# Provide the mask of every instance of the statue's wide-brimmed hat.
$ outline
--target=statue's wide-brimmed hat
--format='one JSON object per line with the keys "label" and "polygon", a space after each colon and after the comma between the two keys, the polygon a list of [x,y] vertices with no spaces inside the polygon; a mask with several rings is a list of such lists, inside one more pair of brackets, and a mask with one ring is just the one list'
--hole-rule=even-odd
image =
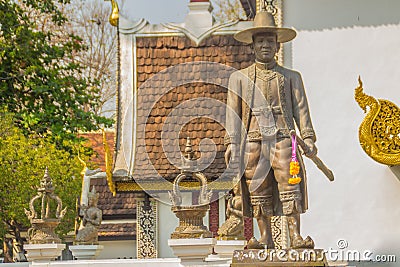
{"label": "statue's wide-brimmed hat", "polygon": [[277,41],[280,43],[284,43],[293,40],[297,34],[295,30],[290,28],[285,28],[277,27],[273,15],[264,9],[256,14],[255,19],[254,17],[253,27],[243,30],[235,34],[234,37],[237,40],[249,44],[253,42],[253,35],[258,33],[262,33],[269,32],[277,34]]}

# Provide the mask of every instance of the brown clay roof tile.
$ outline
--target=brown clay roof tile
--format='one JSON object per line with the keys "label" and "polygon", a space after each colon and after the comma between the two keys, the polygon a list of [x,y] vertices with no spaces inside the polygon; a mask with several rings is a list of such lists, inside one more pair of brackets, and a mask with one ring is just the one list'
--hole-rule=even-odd
{"label": "brown clay roof tile", "polygon": [[99,228],[98,234],[99,236],[99,240],[103,240],[108,238],[109,237],[117,238],[134,239],[136,238],[136,223],[119,223],[117,224],[101,224]]}
{"label": "brown clay roof tile", "polygon": [[[205,138],[212,139],[217,148],[217,156],[209,167],[204,172],[210,180],[216,179],[225,169],[223,154],[224,150],[223,141],[224,131],[220,123],[212,120],[191,120],[181,129],[175,125],[163,125],[166,121],[166,116],[180,104],[185,104],[192,114],[215,115],[224,118],[224,107],[214,108],[212,101],[201,106],[197,103],[188,101],[201,97],[211,98],[222,102],[226,102],[227,89],[221,86],[198,82],[192,83],[193,79],[198,80],[205,75],[201,65],[195,66],[191,72],[184,68],[168,69],[169,74],[161,77],[156,73],[183,62],[192,62],[203,61],[223,63],[237,69],[246,67],[254,62],[250,47],[235,41],[231,35],[222,35],[220,36],[211,36],[197,46],[192,41],[185,37],[137,37],[137,48],[138,64],[137,68],[139,93],[138,100],[141,104],[138,108],[138,125],[146,125],[145,135],[138,133],[138,138],[144,138],[145,150],[148,154],[151,162],[160,175],[169,180],[173,180],[180,171],[171,164],[166,156],[161,143],[161,137],[173,139],[191,136],[196,151],[201,140]],[[150,173],[145,169],[149,163],[144,157],[144,153],[137,153],[135,169],[135,179],[153,179],[142,174]],[[229,75],[223,71],[211,75],[218,75],[215,80],[218,84],[227,85]],[[189,118],[187,112],[179,115],[182,120]],[[180,148],[184,148],[185,140],[179,140]],[[158,98],[158,102],[152,107],[146,107]],[[142,118],[150,112],[145,108],[153,108],[148,118]],[[179,86],[173,85],[177,81],[181,81],[183,85]],[[213,150],[214,146],[203,146],[207,149]],[[175,134],[176,129],[180,129],[182,134]],[[173,154],[173,158],[181,158]],[[167,87],[173,90],[166,91]],[[207,153],[212,151],[201,151]]]}
{"label": "brown clay roof tile", "polygon": [[106,178],[96,178],[91,180],[91,187],[94,186],[96,190],[99,194],[98,206],[103,212],[103,217],[111,216],[125,218],[136,218],[136,202],[134,193],[117,193],[115,197],[113,196],[108,187]]}

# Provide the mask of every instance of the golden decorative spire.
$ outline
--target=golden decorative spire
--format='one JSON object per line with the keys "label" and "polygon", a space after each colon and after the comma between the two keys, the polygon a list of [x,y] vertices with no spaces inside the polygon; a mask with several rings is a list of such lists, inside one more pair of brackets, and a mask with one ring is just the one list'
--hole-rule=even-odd
{"label": "golden decorative spire", "polygon": [[355,99],[364,112],[367,113],[359,128],[359,140],[363,149],[371,158],[380,163],[391,166],[396,165],[400,165],[400,108],[390,101],[381,99],[377,99],[364,93],[361,79],[359,77],[359,85],[355,90]]}
{"label": "golden decorative spire", "polygon": [[113,195],[114,197],[116,194],[116,190],[115,185],[113,181],[112,168],[113,170],[113,158],[109,147],[107,141],[106,137],[106,133],[103,128],[102,130],[103,138],[103,143],[105,152],[105,156],[106,170],[107,181],[109,188]]}
{"label": "golden decorative spire", "polygon": [[118,3],[114,0],[104,0],[107,1],[111,1],[112,7],[112,12],[109,18],[109,21],[112,26],[116,27],[118,26],[119,16],[119,12]]}

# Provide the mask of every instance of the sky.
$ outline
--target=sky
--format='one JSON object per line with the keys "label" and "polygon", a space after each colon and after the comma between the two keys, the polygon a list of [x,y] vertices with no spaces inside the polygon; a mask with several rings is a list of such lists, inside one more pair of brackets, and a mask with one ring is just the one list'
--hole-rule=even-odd
{"label": "sky", "polygon": [[[185,17],[189,10],[187,6],[190,0],[125,0],[125,4],[120,6],[120,13],[129,18],[133,20],[144,18],[152,24],[156,24],[170,22],[174,22],[178,23],[183,22]],[[119,4],[122,0],[118,0]]]}
{"label": "sky", "polygon": [[124,6],[120,6],[120,12],[131,19],[138,19],[143,18],[153,24],[163,23],[170,22],[183,22],[185,17],[188,12],[188,7],[187,7],[189,0],[125,0]]}

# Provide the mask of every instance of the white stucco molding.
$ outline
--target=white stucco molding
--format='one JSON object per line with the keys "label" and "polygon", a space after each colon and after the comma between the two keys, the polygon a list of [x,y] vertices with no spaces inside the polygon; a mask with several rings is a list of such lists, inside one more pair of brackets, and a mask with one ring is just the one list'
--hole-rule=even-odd
{"label": "white stucco molding", "polygon": [[119,21],[119,29],[120,33],[127,34],[132,34],[136,32],[140,31],[149,24],[146,20],[142,18],[138,20],[134,21],[132,21],[123,17],[124,16],[120,16]]}
{"label": "white stucco molding", "polygon": [[88,205],[88,195],[90,191],[90,183],[91,179],[102,178],[105,176],[105,172],[102,172],[101,169],[91,170],[87,168],[86,167],[85,173],[83,179],[81,197],[81,204],[86,205]]}
{"label": "white stucco molding", "polygon": [[210,3],[193,2],[188,5],[190,10],[183,23],[171,23],[151,24],[143,18],[138,20],[132,21],[120,15],[119,22],[119,32],[124,35],[134,35],[138,37],[173,36],[185,36],[192,40],[198,46],[203,40],[212,35],[219,35],[232,34],[252,26],[252,21],[229,21],[224,23],[216,22],[211,13],[212,7]]}
{"label": "white stucco molding", "polygon": [[184,23],[180,24],[169,23],[163,24],[161,25],[166,28],[180,32],[184,33],[186,36],[196,43],[196,45],[199,45],[201,41],[205,39],[218,30],[227,27],[231,26],[238,23],[240,21],[231,21],[226,23],[214,25],[213,27],[209,28],[188,28]]}
{"label": "white stucco molding", "polygon": [[226,34],[231,35],[241,30],[248,28],[252,26],[252,21],[229,21],[225,23],[218,23],[209,28],[203,29],[203,31],[195,31],[185,26],[185,23],[173,23],[151,24],[144,19],[140,19],[135,21],[131,21],[121,16],[120,21],[119,28],[120,34],[127,35],[134,35],[138,37],[167,36],[186,36],[191,39],[197,44],[198,44],[203,40],[211,35],[224,35]]}

